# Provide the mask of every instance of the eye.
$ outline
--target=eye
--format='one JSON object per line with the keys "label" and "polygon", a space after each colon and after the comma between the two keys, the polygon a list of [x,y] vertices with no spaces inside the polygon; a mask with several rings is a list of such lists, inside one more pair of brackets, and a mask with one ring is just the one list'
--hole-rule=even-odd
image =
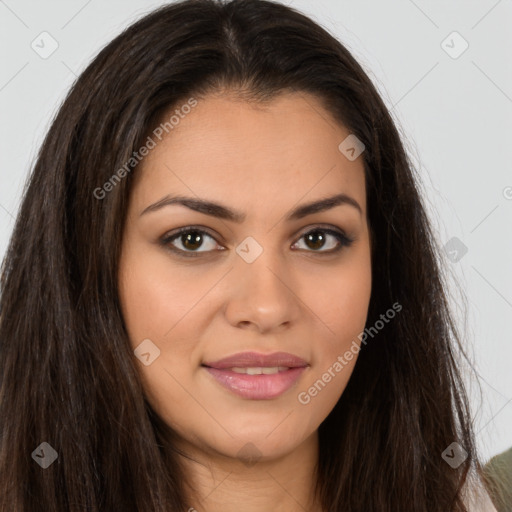
{"label": "eye", "polygon": [[[188,257],[196,257],[201,256],[201,253],[210,253],[214,251],[217,246],[221,251],[226,249],[216,243],[215,238],[203,229],[188,226],[180,229],[161,238],[161,244],[181,256]],[[303,239],[307,249],[312,249],[307,252],[313,252],[331,254],[339,251],[344,247],[350,246],[353,240],[340,231],[327,228],[317,227],[312,230],[308,231],[301,236],[299,241]],[[331,247],[325,250],[326,243]],[[300,242],[295,242],[292,247],[296,246]],[[331,243],[328,244],[329,239]]]}
{"label": "eye", "polygon": [[[180,255],[187,256],[200,256],[196,253],[212,252],[215,248],[217,244],[215,243],[206,244],[206,249],[200,251],[196,249],[204,246],[204,240],[209,239],[215,242],[215,239],[203,229],[195,228],[190,226],[188,227],[182,228],[178,231],[165,236],[162,240],[162,244],[174,252],[180,253]],[[173,244],[177,243],[178,247]]]}
{"label": "eye", "polygon": [[[311,252],[325,253],[330,254],[338,252],[344,247],[350,246],[354,240],[350,238],[342,232],[337,230],[327,228],[317,227],[312,230],[306,232],[300,237],[299,241],[303,239],[307,249],[313,249]],[[329,239],[331,239],[330,247],[326,250],[319,250],[324,248]],[[293,245],[297,245],[299,242],[297,242]]]}

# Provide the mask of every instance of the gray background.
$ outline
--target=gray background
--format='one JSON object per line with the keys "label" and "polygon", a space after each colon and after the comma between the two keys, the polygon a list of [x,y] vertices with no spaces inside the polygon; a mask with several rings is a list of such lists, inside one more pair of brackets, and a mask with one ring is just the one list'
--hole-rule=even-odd
{"label": "gray background", "polygon": [[[512,0],[451,1],[401,0],[384,2],[377,0],[286,0],[288,4],[309,15],[341,40],[361,63],[377,86],[400,128],[410,154],[420,172],[427,204],[440,242],[444,245],[454,237],[443,255],[449,263],[453,300],[468,351],[478,370],[483,393],[481,401],[476,384],[468,378],[481,453],[487,458],[512,446],[512,338],[510,332],[512,312],[512,173],[511,168],[512,156]],[[75,78],[100,49],[130,23],[163,2],[135,0],[102,1],[98,0],[0,0],[0,114],[0,258],[4,255],[19,204],[24,183],[52,117]],[[51,49],[51,40],[40,33],[47,31],[59,46],[54,53],[44,60],[31,46],[32,42],[43,50]],[[459,288],[466,294],[468,306],[467,319],[460,305]],[[456,30],[463,39],[451,35]]]}

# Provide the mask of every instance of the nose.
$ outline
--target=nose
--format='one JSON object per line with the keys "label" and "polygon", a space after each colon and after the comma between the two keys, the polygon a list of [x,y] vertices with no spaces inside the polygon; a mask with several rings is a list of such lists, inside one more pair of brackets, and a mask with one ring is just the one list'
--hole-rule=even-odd
{"label": "nose", "polygon": [[254,262],[250,263],[237,256],[234,270],[230,273],[229,296],[225,311],[228,322],[235,327],[255,330],[261,333],[280,330],[288,328],[297,322],[300,317],[302,309],[302,304],[298,294],[298,287],[292,273],[278,256],[274,256],[270,249],[266,249]]}

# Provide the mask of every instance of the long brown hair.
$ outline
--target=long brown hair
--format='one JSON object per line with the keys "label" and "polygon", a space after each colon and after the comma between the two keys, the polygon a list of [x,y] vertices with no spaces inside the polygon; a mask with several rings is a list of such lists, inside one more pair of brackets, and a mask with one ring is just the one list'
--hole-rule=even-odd
{"label": "long brown hair", "polygon": [[[306,16],[284,5],[262,0],[188,0],[164,6],[135,23],[104,48],[76,81],[51,125],[30,176],[2,268],[0,312],[0,509],[15,512],[135,511],[152,512],[185,511],[184,474],[170,428],[156,414],[145,399],[119,305],[117,267],[130,187],[137,169],[136,161],[125,167],[165,111],[193,96],[199,101],[212,91],[229,90],[248,101],[264,102],[287,90],[316,95],[331,115],[365,144],[364,158],[368,212],[372,236],[372,293],[367,321],[370,326],[397,300],[404,309],[362,349],[347,387],[336,406],[320,426],[317,491],[325,510],[358,512],[414,510],[418,512],[465,511],[460,491],[473,464],[479,469],[468,401],[457,359],[465,354],[445,294],[446,287],[436,242],[419,193],[418,180],[390,114],[366,73],[341,43]],[[44,470],[31,455],[45,441],[59,454],[56,461]],[[452,442],[458,442],[469,456],[454,469],[440,455]],[[124,165],[125,173],[101,199],[96,192]]]}

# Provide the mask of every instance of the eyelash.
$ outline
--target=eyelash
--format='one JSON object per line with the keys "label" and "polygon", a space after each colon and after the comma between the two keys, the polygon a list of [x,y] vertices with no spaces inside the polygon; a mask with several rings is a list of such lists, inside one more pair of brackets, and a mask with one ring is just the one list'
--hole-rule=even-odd
{"label": "eyelash", "polygon": [[[186,258],[191,257],[199,257],[205,254],[208,254],[214,251],[186,251],[177,248],[172,245],[173,241],[182,235],[188,233],[198,233],[202,235],[207,235],[216,241],[214,236],[207,231],[193,226],[188,226],[168,234],[163,237],[160,242],[161,244],[174,253]],[[319,232],[331,235],[337,239],[338,245],[336,248],[325,251],[306,250],[306,252],[310,252],[322,255],[331,255],[339,252],[345,247],[350,247],[354,241],[354,239],[349,237],[340,231],[328,228],[317,226],[303,233],[300,237],[298,241],[305,237],[307,235],[315,232]]]}

